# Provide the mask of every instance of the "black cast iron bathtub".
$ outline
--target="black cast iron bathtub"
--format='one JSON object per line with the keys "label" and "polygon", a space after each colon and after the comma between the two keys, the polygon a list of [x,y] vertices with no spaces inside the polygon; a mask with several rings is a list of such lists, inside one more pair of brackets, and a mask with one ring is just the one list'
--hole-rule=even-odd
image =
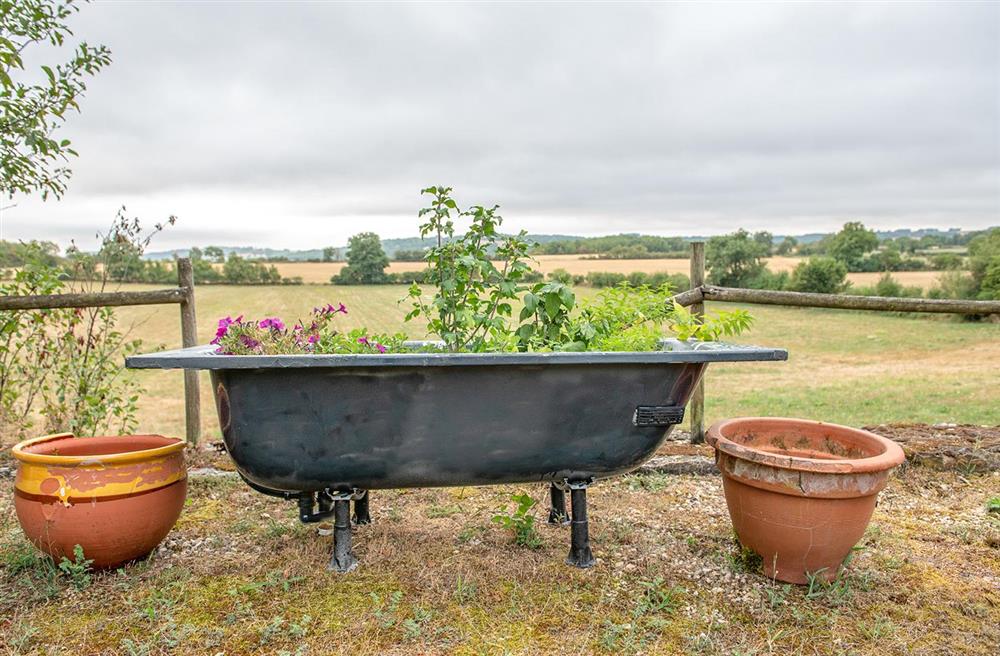
{"label": "black cast iron bathtub", "polygon": [[597,479],[629,472],[650,457],[684,415],[684,407],[709,362],[787,360],[785,350],[725,344],[664,340],[662,350],[649,352],[456,354],[419,352],[378,355],[322,355],[232,356],[215,354],[211,345],[130,357],[125,361],[129,368],[209,369],[225,445],[245,482],[260,492],[299,501],[301,521],[312,522],[331,517],[335,519],[333,567],[344,572],[357,564],[350,550],[349,501],[355,500],[355,521],[368,522],[368,489],[550,482],[552,505],[550,522],[565,523],[565,490],[572,492],[573,544],[568,562],[581,567],[593,564],[587,536],[585,489]]}

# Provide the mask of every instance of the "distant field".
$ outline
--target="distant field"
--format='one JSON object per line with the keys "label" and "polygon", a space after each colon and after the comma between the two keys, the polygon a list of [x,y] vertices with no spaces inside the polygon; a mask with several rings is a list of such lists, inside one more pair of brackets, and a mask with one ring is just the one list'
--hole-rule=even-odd
{"label": "distant field", "polygon": [[[947,317],[907,318],[871,313],[758,306],[750,308],[758,325],[741,341],[789,348],[790,361],[782,363],[735,364],[712,366],[707,377],[707,413],[710,419],[754,414],[801,416],[859,425],[887,422],[963,422],[1000,425],[1000,325],[964,323]],[[219,316],[245,314],[252,317],[277,314],[290,321],[320,303],[343,302],[350,308],[344,324],[382,330],[403,330],[414,337],[423,336],[421,323],[403,324],[404,308],[396,303],[405,294],[402,286],[346,286],[305,285],[289,287],[200,287],[196,295],[201,343],[210,340]],[[140,399],[141,430],[177,434],[183,433],[182,377],[179,372],[147,371],[136,373],[148,392]],[[179,346],[179,320],[176,306],[123,308],[119,315],[125,325],[136,324],[133,334],[146,340],[150,348]],[[219,434],[206,374],[202,379],[205,435]],[[578,292],[585,297],[596,292],[584,287]],[[734,306],[719,304],[709,309],[730,309]]]}
{"label": "distant field", "polygon": [[[561,267],[573,274],[584,274],[597,271],[606,272],[630,273],[639,271],[649,273],[663,272],[688,274],[690,265],[688,259],[638,259],[632,260],[584,259],[579,255],[541,255],[535,257],[537,269],[546,274]],[[274,264],[283,277],[301,277],[305,283],[327,284],[331,277],[342,269],[345,263],[281,262]],[[939,271],[896,272],[892,276],[903,284],[909,286],[919,286],[925,290],[935,285]],[[774,272],[791,271],[803,259],[798,257],[772,257],[767,260],[768,266]],[[873,285],[879,277],[879,273],[850,273],[847,278],[855,285]],[[422,262],[391,262],[387,272],[400,272],[420,270],[426,265]]]}

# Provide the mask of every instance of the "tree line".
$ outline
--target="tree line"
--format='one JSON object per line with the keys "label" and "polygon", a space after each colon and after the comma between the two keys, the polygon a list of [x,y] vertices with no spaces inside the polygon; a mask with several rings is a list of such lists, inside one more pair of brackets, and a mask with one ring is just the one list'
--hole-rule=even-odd
{"label": "tree line", "polygon": [[937,297],[992,300],[1000,298],[1000,227],[969,234],[967,244],[968,258],[949,252],[936,255],[923,267],[913,263],[920,258],[901,252],[895,240],[880,244],[876,234],[859,222],[847,222],[840,231],[814,244],[806,251],[810,255],[791,272],[775,272],[767,269],[766,258],[770,256],[769,235],[738,230],[734,233],[710,238],[706,244],[706,265],[709,281],[720,286],[830,293],[848,292],[850,285],[846,278],[848,272],[880,272],[884,274],[879,284],[873,289],[855,290],[889,296],[920,295],[920,288],[903,288],[890,277],[892,272],[909,270],[934,269],[942,271],[938,287],[930,292]]}

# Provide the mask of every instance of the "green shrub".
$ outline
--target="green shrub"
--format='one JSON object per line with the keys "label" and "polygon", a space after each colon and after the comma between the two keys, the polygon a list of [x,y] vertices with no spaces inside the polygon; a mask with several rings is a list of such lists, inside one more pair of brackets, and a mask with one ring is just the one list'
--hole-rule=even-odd
{"label": "green shrub", "polygon": [[964,258],[956,253],[940,253],[931,257],[931,267],[940,271],[949,271],[953,269],[961,269],[965,262]]}
{"label": "green shrub", "polygon": [[895,279],[888,273],[884,273],[874,287],[874,294],[883,297],[898,297],[919,298],[923,296],[922,288],[915,286],[904,286]]}
{"label": "green shrub", "polygon": [[548,274],[548,279],[551,281],[558,282],[565,285],[569,285],[573,283],[574,277],[566,269],[558,268]]}
{"label": "green shrub", "polygon": [[586,283],[591,286],[599,288],[610,287],[614,287],[626,282],[627,278],[625,274],[609,272],[599,272],[588,272],[586,275]]}
{"label": "green shrub", "polygon": [[811,257],[810,259],[799,264],[792,273],[789,283],[790,288],[796,291],[834,294],[842,292],[847,286],[846,276],[847,268],[843,263],[831,257]]}

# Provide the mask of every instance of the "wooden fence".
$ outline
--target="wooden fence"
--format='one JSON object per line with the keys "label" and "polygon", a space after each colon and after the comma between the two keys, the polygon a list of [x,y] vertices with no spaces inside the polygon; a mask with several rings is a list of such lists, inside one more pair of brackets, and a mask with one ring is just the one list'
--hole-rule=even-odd
{"label": "wooden fence", "polygon": [[[197,330],[193,270],[189,258],[179,258],[177,262],[178,288],[144,291],[83,293],[18,296],[0,296],[0,311],[16,311],[46,309],[105,307],[165,304],[180,304],[182,346],[187,347],[197,345]],[[184,370],[186,438],[192,444],[197,444],[200,437],[200,401],[198,371]]]}
{"label": "wooden fence", "polygon": [[[674,300],[683,306],[690,307],[693,314],[703,318],[705,301],[873,311],[972,314],[980,315],[1000,314],[1000,301],[983,301],[859,296],[733,288],[708,285],[705,281],[705,243],[691,242],[690,276],[692,288],[675,296]],[[0,310],[21,310],[164,304],[180,304],[182,343],[184,347],[197,345],[197,338],[193,272],[190,259],[180,257],[177,261],[178,288],[145,291],[88,293],[0,297]],[[197,444],[200,436],[200,402],[198,372],[184,370],[186,433],[189,443]],[[704,380],[693,393],[689,406],[692,442],[699,443],[704,440]]]}
{"label": "wooden fence", "polygon": [[[692,289],[674,296],[674,300],[683,306],[690,307],[693,315],[704,317],[704,301],[837,309],[890,312],[945,313],[972,315],[1000,314],[1000,301],[987,301],[861,296],[734,288],[716,286],[705,284],[705,251],[703,242],[692,242],[690,275]],[[704,442],[704,381],[701,381],[692,396],[689,406],[691,437],[693,443]]]}

